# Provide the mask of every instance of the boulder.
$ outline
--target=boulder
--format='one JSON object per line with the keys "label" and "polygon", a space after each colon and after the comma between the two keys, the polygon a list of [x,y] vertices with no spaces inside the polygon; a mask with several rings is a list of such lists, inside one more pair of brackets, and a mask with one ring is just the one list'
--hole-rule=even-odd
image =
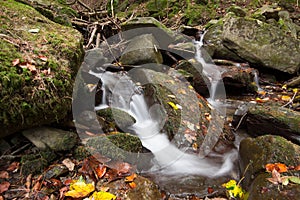
{"label": "boulder", "polygon": [[250,107],[247,114],[246,123],[247,132],[250,134],[255,136],[268,134],[273,135],[279,135],[295,143],[300,144],[300,113],[290,109],[274,106],[261,106],[257,105],[259,106],[254,106]]}
{"label": "boulder", "polygon": [[23,131],[22,134],[29,140],[37,147],[41,150],[45,150],[49,148],[54,151],[65,151],[70,150],[74,147],[77,142],[78,137],[76,133],[59,129],[48,127],[38,127],[40,128],[36,128]]}
{"label": "boulder", "polygon": [[159,45],[155,39],[152,34],[145,34],[143,35],[137,36],[132,39],[123,53],[120,59],[120,62],[124,65],[140,65],[150,63],[154,63],[161,64],[163,61],[162,56],[159,50]]}
{"label": "boulder", "polygon": [[[296,184],[290,184],[286,186],[280,187],[280,191],[278,188],[279,186],[272,183],[266,180],[266,178],[270,178],[272,177],[271,173],[266,173],[265,165],[275,163],[282,163],[288,166],[297,166],[300,161],[299,155],[300,151],[300,146],[294,144],[290,142],[282,137],[278,136],[265,135],[255,138],[247,138],[241,141],[240,146],[239,152],[240,158],[239,163],[242,174],[244,174],[244,178],[242,182],[242,186],[245,190],[249,192],[249,199],[268,199],[272,198],[279,199],[297,199],[294,195],[299,194],[300,186]],[[288,171],[288,175],[298,175],[297,171],[292,171]],[[282,174],[282,176],[287,175],[287,174]]]}
{"label": "boulder", "polygon": [[34,9],[16,1],[9,0],[0,2],[0,14],[7,17],[0,17],[0,27],[2,31],[0,39],[1,52],[0,61],[0,110],[2,111],[0,115],[0,126],[1,124],[0,138],[21,130],[35,126],[52,123],[64,118],[71,110],[71,98],[73,90],[74,77],[81,63],[84,53],[82,46],[82,35],[74,29],[57,24],[49,20]]}
{"label": "boulder", "polygon": [[228,16],[213,25],[208,29],[204,39],[206,41],[207,51],[215,58],[227,59],[232,60],[242,60],[247,62],[256,67],[270,68],[279,71],[291,74],[295,74],[299,71],[300,65],[300,41],[288,35],[280,28],[253,18],[247,18],[232,16]]}
{"label": "boulder", "polygon": [[123,189],[128,187],[124,180],[117,180],[104,185],[110,188],[110,192],[114,194],[121,199],[133,200],[137,199],[142,200],[156,199],[155,200],[163,199],[157,185],[148,179],[141,176],[137,176],[134,180],[135,185],[136,183],[136,188],[132,189],[130,189],[125,193],[123,193],[119,192],[125,190]]}

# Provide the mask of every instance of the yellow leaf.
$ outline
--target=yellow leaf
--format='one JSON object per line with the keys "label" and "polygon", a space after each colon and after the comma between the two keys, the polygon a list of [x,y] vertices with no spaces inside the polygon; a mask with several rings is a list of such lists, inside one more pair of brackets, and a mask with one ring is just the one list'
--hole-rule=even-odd
{"label": "yellow leaf", "polygon": [[168,103],[174,110],[178,110],[180,108],[176,107],[178,106],[176,105],[172,102],[168,102]]}
{"label": "yellow leaf", "polygon": [[286,95],[284,95],[280,98],[284,101],[290,101],[291,99],[291,97]]}
{"label": "yellow leaf", "polygon": [[95,188],[94,183],[88,184],[86,184],[82,178],[81,176],[80,179],[74,183],[73,182],[70,186],[70,191],[66,192],[65,195],[65,196],[69,196],[75,198],[85,197],[89,195],[89,194],[95,190]]}
{"label": "yellow leaf", "polygon": [[298,91],[297,87],[296,89],[295,87],[293,90],[294,93],[297,93]]}
{"label": "yellow leaf", "polygon": [[116,198],[116,196],[108,192],[101,191],[99,192],[95,192],[92,194],[93,195],[88,198],[91,200],[115,200]]}
{"label": "yellow leaf", "polygon": [[222,184],[222,186],[226,188],[228,196],[231,198],[237,198],[237,197],[241,199],[244,199],[245,194],[241,186],[236,184],[238,183],[234,180],[231,180],[226,183]]}
{"label": "yellow leaf", "polygon": [[282,86],[283,87],[281,88],[286,90],[287,89],[287,85],[286,84]]}

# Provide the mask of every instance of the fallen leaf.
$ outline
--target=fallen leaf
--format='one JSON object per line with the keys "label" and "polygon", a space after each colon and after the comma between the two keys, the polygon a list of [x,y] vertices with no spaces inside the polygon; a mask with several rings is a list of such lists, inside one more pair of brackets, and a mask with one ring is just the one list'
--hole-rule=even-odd
{"label": "fallen leaf", "polygon": [[266,164],[266,165],[265,167],[267,172],[273,172],[274,168],[277,172],[281,173],[286,172],[288,171],[288,167],[284,164],[280,163],[277,163],[273,164]]}
{"label": "fallen leaf", "polygon": [[178,110],[179,109],[176,104],[172,102],[168,102],[168,103],[174,110]]}
{"label": "fallen leaf", "polygon": [[214,191],[215,190],[211,187],[208,187],[207,190],[208,194],[212,194]]}
{"label": "fallen leaf", "polygon": [[180,94],[186,94],[186,91],[183,89],[179,89],[176,91]]}
{"label": "fallen leaf", "polygon": [[281,98],[281,100],[286,101],[287,101],[287,102],[291,100],[291,97],[286,95],[283,95]]}
{"label": "fallen leaf", "polygon": [[1,194],[9,189],[10,185],[10,183],[6,181],[5,181],[1,183],[0,184],[0,194]]}
{"label": "fallen leaf", "polygon": [[128,184],[131,189],[133,189],[137,187],[137,186],[135,182],[131,182],[129,183]]}
{"label": "fallen leaf", "polygon": [[125,182],[130,182],[134,181],[134,179],[138,176],[134,173],[129,176],[125,177]]}
{"label": "fallen leaf", "polygon": [[166,95],[170,98],[176,99],[175,98],[177,97],[174,95]]}
{"label": "fallen leaf", "polygon": [[38,56],[40,60],[47,62],[48,58],[47,57],[43,55],[40,55]]}
{"label": "fallen leaf", "polygon": [[8,171],[17,172],[19,168],[20,163],[18,162],[13,162],[13,164],[12,162],[6,170]]}
{"label": "fallen leaf", "polygon": [[296,184],[300,184],[300,177],[294,176],[289,176],[288,180],[289,178],[289,182],[290,181]]}
{"label": "fallen leaf", "polygon": [[256,102],[260,103],[264,103],[270,100],[270,98],[268,97],[266,97],[262,99],[258,97],[254,100],[256,100]]}
{"label": "fallen leaf", "polygon": [[294,93],[297,93],[298,91],[297,87],[296,89],[295,87],[293,90]]}
{"label": "fallen leaf", "polygon": [[68,171],[73,171],[75,166],[75,164],[68,158],[65,159],[61,162],[70,170]]}
{"label": "fallen leaf", "polygon": [[8,179],[9,177],[9,173],[6,171],[0,171],[0,178],[3,179]]}
{"label": "fallen leaf", "polygon": [[297,166],[296,166],[294,170],[295,170],[299,171],[300,169],[300,165],[299,165]]}
{"label": "fallen leaf", "polygon": [[79,179],[80,180],[78,180],[70,185],[70,191],[66,192],[65,195],[65,196],[69,196],[75,198],[79,198],[88,196],[89,194],[95,190],[95,188],[94,183],[92,183],[86,184],[81,175]]}
{"label": "fallen leaf", "polygon": [[34,29],[29,29],[28,32],[33,33],[37,33],[41,30],[38,28]]}
{"label": "fallen leaf", "polygon": [[279,172],[274,168],[272,171],[272,177],[270,178],[268,178],[266,179],[276,185],[283,182],[282,181],[282,180]]}
{"label": "fallen leaf", "polygon": [[13,66],[15,66],[19,64],[20,63],[20,59],[14,59],[12,62]]}
{"label": "fallen leaf", "polygon": [[88,198],[91,200],[115,200],[116,198],[116,196],[108,192],[100,191],[99,192],[95,192],[92,194],[93,195]]}
{"label": "fallen leaf", "polygon": [[234,180],[231,180],[226,183],[222,184],[222,186],[226,188],[227,191],[227,195],[230,197],[228,198],[238,198],[242,199],[243,198],[245,194],[241,186],[237,184],[238,183]]}
{"label": "fallen leaf", "polygon": [[105,165],[101,164],[99,164],[97,168],[95,170],[96,174],[99,179],[103,177],[105,174],[107,170],[107,167]]}

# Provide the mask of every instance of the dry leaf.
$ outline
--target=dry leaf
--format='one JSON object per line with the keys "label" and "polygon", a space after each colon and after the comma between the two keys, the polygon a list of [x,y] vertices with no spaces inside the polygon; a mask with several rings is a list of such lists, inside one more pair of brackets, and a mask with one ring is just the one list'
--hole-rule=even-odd
{"label": "dry leaf", "polygon": [[47,62],[48,58],[47,57],[43,55],[40,55],[38,56],[40,60],[41,59],[43,61]]}
{"label": "dry leaf", "polygon": [[1,194],[9,189],[10,185],[10,183],[6,181],[5,181],[1,183],[0,184],[0,194]]}
{"label": "dry leaf", "polygon": [[281,98],[281,100],[286,101],[287,101],[287,102],[291,100],[291,97],[286,95],[283,95]]}
{"label": "dry leaf", "polygon": [[0,171],[0,178],[3,179],[8,179],[9,177],[9,173],[6,171]]}
{"label": "dry leaf", "polygon": [[137,186],[135,182],[131,182],[127,184],[131,187],[129,188],[133,189],[137,187]]}
{"label": "dry leaf", "polygon": [[167,102],[174,110],[178,110],[180,108],[176,107],[178,106],[176,105],[172,102]]}
{"label": "dry leaf", "polygon": [[95,192],[92,194],[93,195],[88,198],[91,200],[115,200],[116,198],[116,196],[108,192],[100,191],[99,192]]}
{"label": "dry leaf", "polygon": [[96,174],[98,178],[102,178],[105,174],[107,170],[107,167],[105,165],[101,164],[99,164],[97,168],[95,170]]}
{"label": "dry leaf", "polygon": [[13,66],[15,66],[19,64],[20,63],[20,59],[14,59],[12,62]]}
{"label": "dry leaf", "polygon": [[279,172],[274,168],[272,171],[272,177],[270,178],[268,178],[266,179],[276,185],[283,182],[282,181],[282,180]]}
{"label": "dry leaf", "polygon": [[65,159],[61,162],[70,170],[68,171],[73,171],[75,166],[75,164],[68,158]]}
{"label": "dry leaf", "polygon": [[13,164],[12,162],[6,170],[8,171],[17,172],[19,168],[20,163],[18,162],[13,162]]}
{"label": "dry leaf", "polygon": [[266,165],[265,167],[267,172],[273,172],[274,168],[277,172],[281,173],[286,172],[288,171],[288,167],[284,164],[280,163],[277,163],[273,164],[266,164]]}
{"label": "dry leaf", "polygon": [[130,182],[134,181],[134,180],[137,176],[134,172],[132,175],[125,177],[125,182]]}

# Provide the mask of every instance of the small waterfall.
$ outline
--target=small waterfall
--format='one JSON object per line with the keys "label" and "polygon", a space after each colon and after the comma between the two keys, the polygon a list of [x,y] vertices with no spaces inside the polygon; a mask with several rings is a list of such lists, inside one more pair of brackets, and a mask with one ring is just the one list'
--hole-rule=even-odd
{"label": "small waterfall", "polygon": [[258,89],[258,91],[262,91],[263,90],[260,86],[259,82],[259,78],[258,74],[256,70],[253,70],[254,77],[254,81]]}
{"label": "small waterfall", "polygon": [[212,104],[214,104],[216,96],[216,94],[218,90],[218,86],[220,82],[222,79],[222,73],[225,71],[218,66],[214,64],[213,65],[212,59],[209,63],[207,60],[209,59],[205,59],[205,56],[211,58],[203,53],[206,51],[202,48],[203,44],[203,41],[205,33],[203,33],[200,38],[200,41],[194,41],[196,48],[196,50],[195,59],[202,64],[203,68],[203,72],[205,76],[206,75],[209,80],[210,84],[209,90],[210,94],[210,98],[207,100]]}
{"label": "small waterfall", "polygon": [[143,173],[152,173],[170,175],[180,175],[195,174],[210,177],[221,176],[228,173],[233,167],[233,161],[237,156],[237,152],[234,150],[224,155],[220,155],[201,158],[194,154],[189,154],[184,151],[179,149],[173,144],[169,140],[166,134],[162,133],[160,125],[162,119],[154,118],[152,114],[155,113],[156,109],[161,109],[160,105],[154,105],[149,108],[139,87],[135,85],[131,79],[124,74],[118,75],[106,71],[104,74],[93,74],[96,76],[101,78],[105,89],[111,91],[106,91],[105,94],[111,94],[108,103],[106,100],[102,102],[108,105],[97,106],[96,109],[100,109],[108,106],[117,108],[125,111],[132,115],[136,119],[136,123],[127,128],[135,133],[140,139],[144,147],[150,150],[153,154],[154,158],[151,162],[153,167]]}

